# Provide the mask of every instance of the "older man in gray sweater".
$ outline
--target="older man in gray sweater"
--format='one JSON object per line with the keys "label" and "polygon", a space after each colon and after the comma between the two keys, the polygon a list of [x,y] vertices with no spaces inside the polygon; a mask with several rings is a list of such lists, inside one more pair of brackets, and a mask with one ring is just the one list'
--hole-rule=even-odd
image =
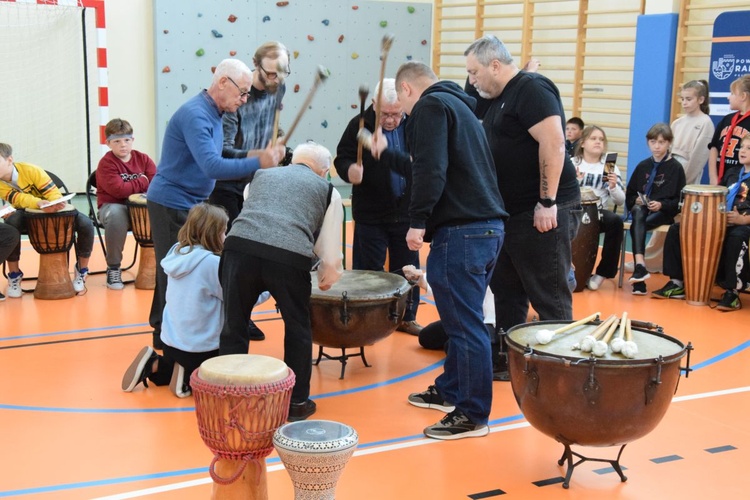
{"label": "older man in gray sweater", "polygon": [[343,213],[340,195],[324,177],[331,166],[331,153],[324,147],[314,143],[304,143],[295,148],[291,165],[257,172],[249,186],[247,198],[227,237],[220,265],[220,277],[223,290],[225,321],[220,340],[220,354],[247,354],[249,345],[248,318],[260,294],[267,290],[274,297],[285,325],[284,362],[295,372],[296,382],[292,393],[289,421],[306,419],[316,411],[316,405],[309,397],[310,387],[312,339],[309,308],[312,284],[310,272],[314,260],[320,259],[318,270],[318,287],[323,290],[330,288],[342,275],[341,232]]}

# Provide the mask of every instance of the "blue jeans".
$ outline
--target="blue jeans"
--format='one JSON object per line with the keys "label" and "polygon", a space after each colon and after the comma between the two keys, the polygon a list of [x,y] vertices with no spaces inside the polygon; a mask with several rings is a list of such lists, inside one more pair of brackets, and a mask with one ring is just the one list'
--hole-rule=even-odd
{"label": "blue jeans", "polygon": [[487,424],[492,402],[492,367],[490,338],[484,324],[483,301],[496,261],[504,240],[504,222],[497,220],[474,222],[456,226],[445,226],[437,228],[434,234],[427,262],[430,283],[438,312],[449,340],[443,373],[436,378],[435,384],[442,397],[455,406],[475,424]]}
{"label": "blue jeans", "polygon": [[[399,222],[388,224],[365,224],[359,222],[355,224],[353,244],[353,269],[361,270],[384,271],[387,250],[388,254],[390,271],[404,277],[402,269],[404,265],[413,265],[420,269],[419,252],[409,250],[406,239],[409,227],[409,222]],[[411,292],[410,303],[404,315],[403,321],[415,321],[420,298],[420,290],[418,286],[414,286]]]}

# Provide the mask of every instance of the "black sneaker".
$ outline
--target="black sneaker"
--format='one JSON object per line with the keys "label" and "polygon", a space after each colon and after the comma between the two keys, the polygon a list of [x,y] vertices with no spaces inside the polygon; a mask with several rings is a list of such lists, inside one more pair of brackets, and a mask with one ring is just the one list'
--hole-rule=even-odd
{"label": "black sneaker", "polygon": [[452,440],[470,437],[479,437],[486,436],[489,432],[489,428],[487,424],[475,424],[466,416],[461,411],[456,409],[444,417],[437,423],[424,429],[424,433],[427,437],[444,440]]}
{"label": "black sneaker", "polygon": [[0,292],[0,301],[4,301],[6,299],[5,295]]}
{"label": "black sneaker", "polygon": [[684,286],[679,285],[670,279],[661,289],[652,292],[653,298],[666,299],[685,299],[685,293]]}
{"label": "black sneaker", "polygon": [[635,295],[646,295],[647,293],[647,288],[645,282],[635,282],[632,286],[632,294]]}
{"label": "black sneaker", "polygon": [[436,409],[448,413],[455,410],[455,406],[445,401],[439,394],[435,385],[430,385],[427,390],[420,393],[413,393],[408,396],[408,402],[413,405],[422,408]]}
{"label": "black sneaker", "polygon": [[718,304],[716,308],[722,311],[733,311],[738,310],[742,308],[742,304],[740,300],[739,296],[736,290],[726,290],[724,294]]}
{"label": "black sneaker", "polygon": [[632,275],[629,279],[630,283],[642,282],[650,278],[650,274],[644,265],[640,264],[635,264],[634,271]]}
{"label": "black sneaker", "polygon": [[297,403],[291,402],[288,416],[287,421],[292,422],[303,420],[314,414],[316,411],[316,403],[308,398],[305,402]]}
{"label": "black sneaker", "polygon": [[126,392],[132,392],[137,385],[143,382],[145,387],[148,387],[147,379],[152,373],[152,365],[159,357],[150,346],[144,346],[127,369],[122,380],[122,390]]}
{"label": "black sneaker", "polygon": [[257,326],[251,319],[248,324],[249,328],[249,340],[254,341],[260,341],[265,340],[266,336]]}

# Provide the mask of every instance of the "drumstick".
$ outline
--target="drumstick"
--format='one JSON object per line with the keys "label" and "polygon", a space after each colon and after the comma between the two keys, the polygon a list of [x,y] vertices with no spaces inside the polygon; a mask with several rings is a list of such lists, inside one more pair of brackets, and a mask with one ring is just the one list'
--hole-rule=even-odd
{"label": "drumstick", "polygon": [[596,342],[604,333],[608,329],[612,322],[616,320],[616,315],[613,314],[603,322],[590,334],[585,337],[584,338],[581,343],[580,346],[581,351],[586,352],[591,352]]}
{"label": "drumstick", "polygon": [[580,326],[593,320],[599,316],[601,312],[597,312],[587,317],[559,328],[553,331],[548,329],[539,330],[536,334],[537,343],[542,344],[546,344],[550,342],[554,336]]}
{"label": "drumstick", "polygon": [[638,352],[638,348],[636,344],[632,339],[632,328],[629,319],[627,326],[625,330],[625,335],[626,341],[622,347],[622,353],[626,358],[632,359],[636,356]]}
{"label": "drumstick", "polygon": [[383,82],[385,73],[387,56],[395,38],[395,35],[391,34],[385,34],[381,43],[381,67],[376,104],[375,129],[380,128],[381,108],[381,104],[383,88]]}
{"label": "drumstick", "polygon": [[[275,147],[277,142],[279,125],[280,115],[282,104],[281,99],[277,93],[276,98],[276,106],[273,125],[271,143],[272,141],[272,147]],[[277,61],[277,73],[288,73],[287,69],[282,65],[280,61]]]}
{"label": "drumstick", "polygon": [[[369,89],[366,84],[362,84],[359,88],[360,106],[359,131],[364,130],[364,120],[365,102],[367,97],[369,93]],[[362,165],[363,144],[358,141],[357,154],[357,165]]]}
{"label": "drumstick", "polygon": [[[610,327],[607,332],[602,339],[597,341],[593,349],[592,350],[592,354],[598,357],[604,356],[606,354],[608,346],[608,342],[617,328],[618,324],[616,319]],[[622,320],[620,320],[620,325],[622,325]]]}

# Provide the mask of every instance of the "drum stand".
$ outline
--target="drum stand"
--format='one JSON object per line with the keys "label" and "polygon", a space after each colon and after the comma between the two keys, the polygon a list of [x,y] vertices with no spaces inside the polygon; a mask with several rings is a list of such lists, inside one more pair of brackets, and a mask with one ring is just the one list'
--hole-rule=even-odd
{"label": "drum stand", "polygon": [[[510,381],[510,376],[508,366],[508,356],[505,344],[505,331],[501,328],[499,328],[491,334],[491,344],[493,347],[493,371],[493,380],[498,381]],[[495,346],[497,346],[497,353],[494,352]]]}
{"label": "drum stand", "polygon": [[346,348],[341,348],[342,353],[341,356],[331,356],[323,351],[323,346],[319,346],[318,355],[317,359],[312,363],[317,366],[318,366],[322,358],[325,358],[331,360],[337,360],[341,362],[341,369],[340,380],[343,379],[348,358],[353,357],[361,357],[362,360],[365,367],[371,367],[366,360],[364,352],[364,346],[359,346],[359,353],[353,354],[346,354]]}
{"label": "drum stand", "polygon": [[[558,461],[558,465],[562,466],[567,460],[567,468],[566,475],[562,484],[563,488],[568,489],[570,481],[574,468],[586,461],[604,462],[610,464],[615,471],[619,475],[622,482],[627,481],[627,477],[624,475],[621,467],[619,461],[623,451],[627,443],[621,446],[616,459],[614,460],[586,457],[572,450],[569,444],[564,444],[565,449],[562,456]],[[577,462],[573,463],[573,455],[579,459]]]}

